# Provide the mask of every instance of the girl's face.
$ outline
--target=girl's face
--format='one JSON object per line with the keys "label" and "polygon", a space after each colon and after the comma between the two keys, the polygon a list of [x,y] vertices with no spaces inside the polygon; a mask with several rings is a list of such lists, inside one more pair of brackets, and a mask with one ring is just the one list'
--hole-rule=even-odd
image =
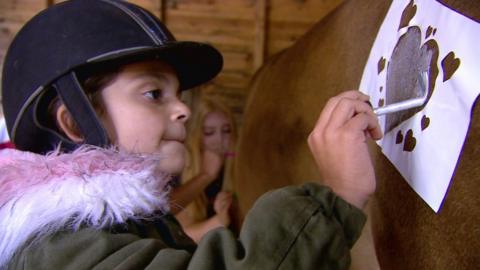
{"label": "girl's face", "polygon": [[202,129],[203,137],[203,143],[204,149],[207,149],[223,155],[229,150],[232,128],[230,123],[226,115],[219,111],[214,111],[207,114],[204,120]]}
{"label": "girl's face", "polygon": [[159,61],[147,61],[130,64],[125,66],[111,84],[104,88],[101,93],[105,108],[105,113],[100,117],[112,143],[125,150],[140,153],[159,153],[162,158],[159,165],[160,170],[170,173],[178,173],[183,170],[185,159],[185,153],[184,142],[186,134],[184,125],[190,114],[188,107],[179,99],[179,82],[175,72],[169,64]]}

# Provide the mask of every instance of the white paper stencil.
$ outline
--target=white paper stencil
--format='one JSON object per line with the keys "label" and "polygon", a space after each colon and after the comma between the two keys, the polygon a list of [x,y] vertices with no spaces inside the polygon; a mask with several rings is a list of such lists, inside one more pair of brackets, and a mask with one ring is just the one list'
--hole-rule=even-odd
{"label": "white paper stencil", "polygon": [[427,103],[423,107],[378,117],[386,136],[378,142],[383,152],[395,166],[409,184],[428,204],[437,213],[445,196],[454,173],[470,122],[470,117],[473,103],[480,92],[480,24],[464,16],[433,0],[394,0],[377,36],[365,68],[359,89],[371,97],[371,103],[376,107],[419,96],[417,84],[418,73],[424,71],[429,72],[429,95]]}

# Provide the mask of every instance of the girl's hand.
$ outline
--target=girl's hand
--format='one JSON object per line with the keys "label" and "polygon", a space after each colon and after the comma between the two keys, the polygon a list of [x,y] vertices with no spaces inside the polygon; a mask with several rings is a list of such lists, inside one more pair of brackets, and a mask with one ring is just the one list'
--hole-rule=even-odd
{"label": "girl's hand", "polygon": [[233,194],[230,192],[224,191],[220,191],[215,198],[214,205],[214,209],[217,216],[221,224],[226,227],[230,224],[230,219],[229,210],[233,200]]}
{"label": "girl's hand", "polygon": [[367,104],[369,97],[358,91],[347,91],[332,98],[328,101],[308,139],[308,144],[323,178],[324,184],[332,188],[332,190],[345,200],[359,208],[363,208],[370,195],[375,191],[376,185],[374,170],[368,151],[367,139],[372,138],[376,140],[381,139],[383,135],[376,116],[373,112],[371,106]]}
{"label": "girl's hand", "polygon": [[212,151],[208,150],[204,150],[203,152],[202,165],[202,173],[206,174],[211,181],[212,181],[217,178],[223,164],[224,160],[222,156]]}

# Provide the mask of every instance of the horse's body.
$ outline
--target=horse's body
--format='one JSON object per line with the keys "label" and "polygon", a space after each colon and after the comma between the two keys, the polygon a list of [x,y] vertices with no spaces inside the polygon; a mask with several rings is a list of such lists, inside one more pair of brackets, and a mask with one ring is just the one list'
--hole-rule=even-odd
{"label": "horse's body", "polygon": [[[365,1],[357,0],[347,0],[329,15],[319,22],[293,46],[269,60],[253,79],[242,128],[236,171],[236,185],[242,210],[246,211],[259,196],[266,191],[277,187],[319,179],[319,175],[307,147],[306,139],[326,101],[341,91],[358,88],[364,67],[378,30],[392,1],[380,0]],[[477,104],[472,111],[472,119],[464,147],[446,198],[440,211],[437,215],[411,188],[376,146],[372,146],[372,154],[377,174],[377,191],[372,201],[371,216],[373,235],[378,260],[382,269],[474,269],[480,266],[480,212],[480,165],[478,159],[480,155],[480,108]],[[480,18],[480,2],[467,0],[443,0],[442,3],[478,22]]]}

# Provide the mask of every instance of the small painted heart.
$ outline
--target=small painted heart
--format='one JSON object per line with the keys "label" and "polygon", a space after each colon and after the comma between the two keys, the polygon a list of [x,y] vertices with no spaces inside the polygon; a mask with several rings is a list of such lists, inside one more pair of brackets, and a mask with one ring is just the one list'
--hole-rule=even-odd
{"label": "small painted heart", "polygon": [[397,132],[396,139],[395,143],[398,144],[402,143],[403,141],[403,135],[401,130],[400,130]]}
{"label": "small painted heart", "polygon": [[416,139],[413,135],[413,130],[411,129],[407,131],[403,147],[403,150],[407,152],[412,152],[414,149],[416,145]]}
{"label": "small painted heart", "polygon": [[426,39],[432,34],[433,30],[434,29],[430,26],[428,26],[425,37]]}
{"label": "small painted heart", "polygon": [[379,74],[384,70],[386,62],[386,59],[383,57],[381,57],[380,60],[379,60],[377,65],[378,73]]}
{"label": "small painted heart", "polygon": [[378,107],[383,107],[385,103],[385,101],[383,98],[379,100],[378,103]]}
{"label": "small painted heart", "polygon": [[425,115],[424,115],[421,120],[421,129],[422,131],[426,129],[426,127],[427,129],[430,123],[430,118]]}
{"label": "small painted heart", "polygon": [[449,52],[441,62],[443,71],[443,82],[444,82],[450,79],[459,67],[461,62],[459,58],[456,58],[454,52]]}

